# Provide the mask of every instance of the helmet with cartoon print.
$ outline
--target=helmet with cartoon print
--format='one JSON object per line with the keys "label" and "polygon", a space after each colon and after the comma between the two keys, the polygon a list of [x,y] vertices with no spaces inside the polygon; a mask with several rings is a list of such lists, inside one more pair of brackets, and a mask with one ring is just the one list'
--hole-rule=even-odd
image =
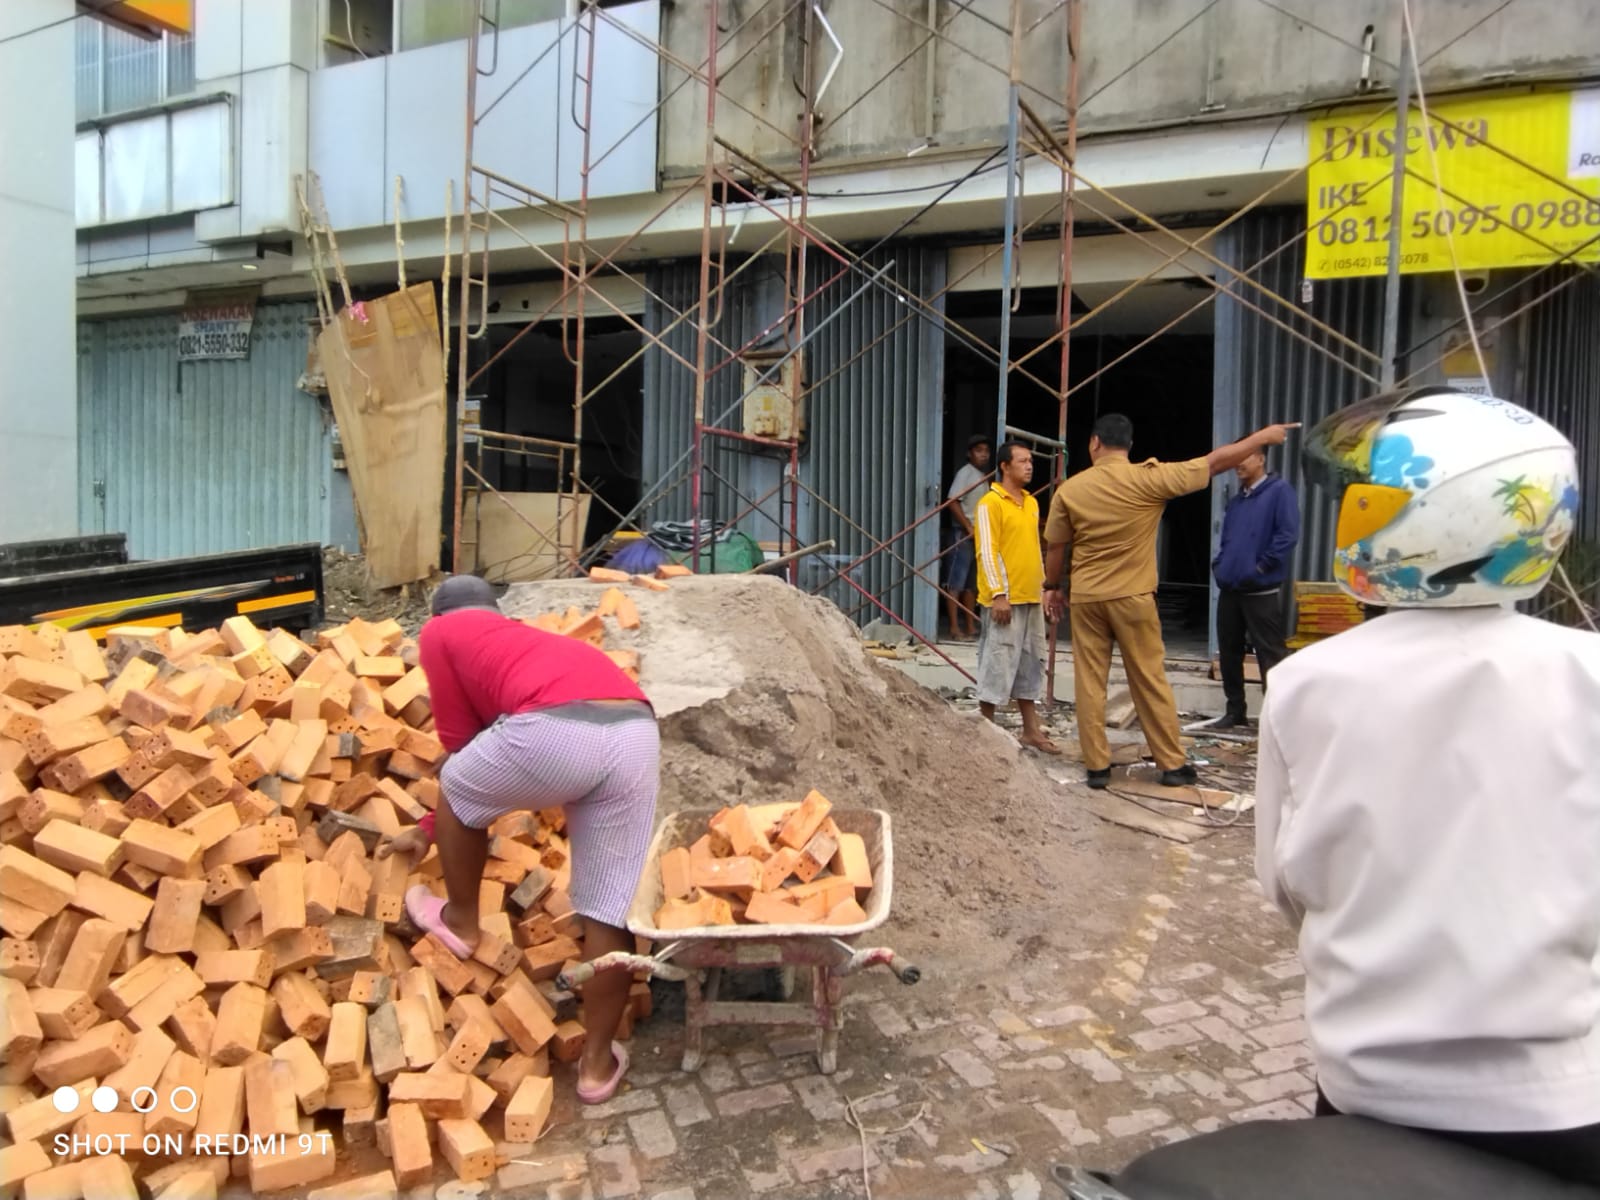
{"label": "helmet with cartoon print", "polygon": [[1525,409],[1501,399],[1443,388],[1417,388],[1383,394],[1336,412],[1310,431],[1302,454],[1307,480],[1340,496],[1333,570],[1341,589],[1362,602],[1383,607],[1482,606],[1522,601],[1543,588],[1575,526],[1579,489],[1575,449],[1557,429]]}

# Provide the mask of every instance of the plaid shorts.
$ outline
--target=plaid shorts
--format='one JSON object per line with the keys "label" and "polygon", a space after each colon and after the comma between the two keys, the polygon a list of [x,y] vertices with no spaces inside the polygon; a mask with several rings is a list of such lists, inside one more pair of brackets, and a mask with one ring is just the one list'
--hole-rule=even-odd
{"label": "plaid shorts", "polygon": [[644,705],[571,704],[502,718],[449,758],[441,774],[443,799],[457,819],[470,828],[483,829],[506,812],[562,807],[565,811],[572,856],[571,902],[580,915],[623,929],[640,878],[653,829],[659,780],[659,733],[653,713]]}

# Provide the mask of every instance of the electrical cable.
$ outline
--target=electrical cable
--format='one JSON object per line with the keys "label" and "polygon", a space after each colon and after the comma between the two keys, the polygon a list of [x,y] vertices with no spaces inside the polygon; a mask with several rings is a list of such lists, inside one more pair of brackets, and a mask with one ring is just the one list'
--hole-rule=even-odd
{"label": "electrical cable", "polygon": [[[1241,804],[1237,807],[1219,806],[1214,808],[1201,801],[1199,805],[1204,815],[1204,820],[1188,816],[1181,816],[1154,806],[1144,798],[1134,793],[1127,792],[1113,786],[1105,789],[1108,793],[1116,796],[1167,820],[1173,820],[1203,828],[1254,828],[1254,818],[1247,822],[1243,819],[1247,810]],[[1230,819],[1222,820],[1215,815],[1220,812],[1231,813]],[[1187,803],[1175,799],[1172,803],[1176,804]],[[1232,793],[1237,797],[1241,793]]]}
{"label": "electrical cable", "polygon": [[354,37],[352,0],[344,0],[346,15],[347,34],[351,47],[360,55],[363,60],[367,60],[370,56],[362,49]]}

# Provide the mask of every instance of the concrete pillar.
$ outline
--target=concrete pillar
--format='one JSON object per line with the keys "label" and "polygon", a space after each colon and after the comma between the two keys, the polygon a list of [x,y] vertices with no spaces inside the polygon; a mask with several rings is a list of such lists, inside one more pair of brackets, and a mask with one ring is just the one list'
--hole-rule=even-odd
{"label": "concrete pillar", "polygon": [[298,231],[300,224],[294,181],[307,170],[309,76],[316,66],[319,40],[318,5],[284,0],[197,0],[195,7],[195,67],[198,92],[225,92],[234,96],[234,205],[197,213],[195,224],[196,237],[205,242],[222,242]]}
{"label": "concrete pillar", "polygon": [[78,532],[77,493],[78,461],[75,328],[74,89],[74,0],[8,0],[0,6],[0,268],[6,281],[0,289],[0,542],[73,535]]}

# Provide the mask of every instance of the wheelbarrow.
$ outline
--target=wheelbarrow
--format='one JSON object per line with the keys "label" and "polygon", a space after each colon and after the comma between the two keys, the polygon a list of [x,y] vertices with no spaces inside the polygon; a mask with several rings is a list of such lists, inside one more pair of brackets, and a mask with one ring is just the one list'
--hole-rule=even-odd
{"label": "wheelbarrow", "polygon": [[[693,810],[668,814],[655,836],[628,919],[628,929],[655,946],[653,955],[613,953],[574,967],[557,978],[560,988],[575,989],[603,970],[635,971],[686,984],[685,1036],[682,1069],[696,1072],[703,1061],[703,1033],[708,1026],[734,1025],[798,1026],[817,1029],[817,1063],[823,1075],[836,1071],[838,1036],[843,1024],[842,1001],[845,978],[868,967],[884,965],[904,984],[916,984],[921,972],[886,947],[856,949],[854,940],[882,925],[889,915],[892,892],[893,861],[889,814],[880,810],[835,810],[830,814],[841,831],[862,836],[872,869],[873,885],[862,904],[867,919],[845,927],[809,924],[713,926],[666,931],[655,928],[654,915],[664,903],[659,865],[662,854],[675,847],[689,845],[704,833],[714,810]],[[720,1000],[724,970],[775,969],[785,981],[783,1002]],[[796,971],[808,967],[813,975],[811,1004],[792,1002]]]}

